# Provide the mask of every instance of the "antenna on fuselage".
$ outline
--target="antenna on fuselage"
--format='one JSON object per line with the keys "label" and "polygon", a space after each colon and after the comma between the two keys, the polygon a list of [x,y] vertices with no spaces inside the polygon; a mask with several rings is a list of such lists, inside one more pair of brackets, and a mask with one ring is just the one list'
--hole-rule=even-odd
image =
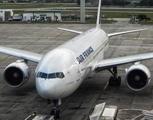
{"label": "antenna on fuselage", "polygon": [[101,23],[101,8],[102,0],[99,0],[98,8],[97,17],[96,27],[100,27]]}

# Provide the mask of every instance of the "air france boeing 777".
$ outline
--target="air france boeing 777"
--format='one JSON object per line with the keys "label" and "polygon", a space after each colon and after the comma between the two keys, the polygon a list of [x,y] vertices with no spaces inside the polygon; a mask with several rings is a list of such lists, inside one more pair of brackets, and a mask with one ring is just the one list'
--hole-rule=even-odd
{"label": "air france boeing 777", "polygon": [[16,88],[23,86],[29,79],[30,75],[30,70],[27,64],[27,61],[30,61],[38,63],[35,72],[35,82],[36,88],[40,96],[48,100],[52,100],[55,105],[51,111],[51,115],[53,115],[57,118],[59,118],[59,111],[56,107],[60,102],[61,104],[61,99],[70,95],[80,86],[84,79],[88,77],[91,72],[98,72],[104,70],[109,70],[112,74],[109,80],[109,85],[115,85],[119,86],[121,82],[121,77],[117,75],[117,66],[129,63],[134,63],[130,68],[126,70],[125,80],[127,85],[131,90],[136,91],[140,91],[144,89],[149,85],[150,79],[150,73],[148,68],[140,63],[141,61],[153,58],[153,53],[140,54],[122,57],[117,58],[103,59],[103,53],[107,50],[109,43],[109,38],[113,36],[145,30],[145,29],[134,30],[114,33],[106,34],[103,29],[101,29],[100,19],[101,7],[101,0],[99,0],[99,3],[97,15],[97,20],[96,27],[85,32],[73,30],[62,28],[57,28],[59,29],[79,34],[80,35],[75,37],[44,55],[32,52],[5,47],[0,46],[0,52],[6,54],[20,58],[22,60],[18,60],[12,63],[5,68],[3,75],[5,82],[9,87]]}

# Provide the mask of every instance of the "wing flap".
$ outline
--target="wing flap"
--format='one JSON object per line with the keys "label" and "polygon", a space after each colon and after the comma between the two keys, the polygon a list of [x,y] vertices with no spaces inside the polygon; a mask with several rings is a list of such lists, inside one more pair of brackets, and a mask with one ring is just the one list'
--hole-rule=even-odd
{"label": "wing flap", "polygon": [[43,56],[44,55],[32,52],[22,50],[11,48],[0,46],[0,53],[1,53],[13,56],[23,59],[38,63],[41,59]]}
{"label": "wing flap", "polygon": [[153,53],[144,53],[146,54],[141,54],[128,56],[115,58],[107,59],[99,61],[95,66],[95,69],[93,70],[99,71],[111,68],[115,66],[117,66],[125,64],[132,63],[140,61],[149,59],[153,58]]}
{"label": "wing flap", "polygon": [[141,31],[148,29],[149,28],[146,28],[144,29],[133,30],[127,31],[119,32],[107,34],[109,38],[110,37],[115,36],[123,34],[131,33]]}

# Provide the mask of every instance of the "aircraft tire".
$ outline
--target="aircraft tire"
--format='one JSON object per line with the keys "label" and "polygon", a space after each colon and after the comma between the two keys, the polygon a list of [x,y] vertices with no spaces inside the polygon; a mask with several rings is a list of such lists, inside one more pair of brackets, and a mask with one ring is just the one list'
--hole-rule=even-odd
{"label": "aircraft tire", "polygon": [[54,116],[56,119],[60,119],[60,110],[56,110]]}
{"label": "aircraft tire", "polygon": [[50,115],[55,115],[55,110],[53,108],[50,113]]}
{"label": "aircraft tire", "polygon": [[109,79],[109,86],[113,86],[114,79],[112,75]]}
{"label": "aircraft tire", "polygon": [[121,82],[121,76],[119,76],[116,81],[116,86],[120,86]]}

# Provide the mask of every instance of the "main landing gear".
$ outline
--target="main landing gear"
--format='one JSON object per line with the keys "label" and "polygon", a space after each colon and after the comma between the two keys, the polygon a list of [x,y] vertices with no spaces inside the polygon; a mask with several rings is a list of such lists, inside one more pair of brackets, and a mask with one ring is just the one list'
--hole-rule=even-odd
{"label": "main landing gear", "polygon": [[121,77],[119,76],[117,76],[117,67],[113,67],[113,70],[107,69],[112,73],[113,77],[112,75],[109,79],[109,86],[120,86],[121,82]]}
{"label": "main landing gear", "polygon": [[59,119],[60,117],[60,110],[56,107],[61,104],[61,100],[60,99],[58,100],[52,100],[52,101],[54,104],[53,108],[51,110],[50,115],[53,115],[55,119]]}

